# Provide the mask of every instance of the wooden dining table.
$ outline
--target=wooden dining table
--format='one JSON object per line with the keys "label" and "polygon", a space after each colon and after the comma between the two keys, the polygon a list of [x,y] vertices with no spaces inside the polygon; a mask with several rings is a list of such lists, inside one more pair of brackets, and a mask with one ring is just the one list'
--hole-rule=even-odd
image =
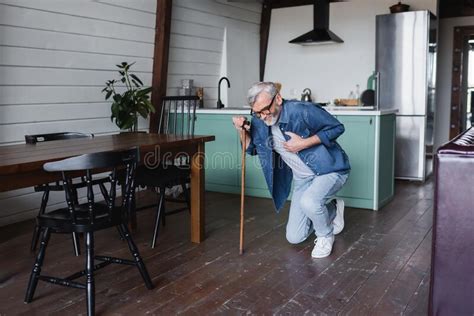
{"label": "wooden dining table", "polygon": [[205,182],[204,163],[205,143],[215,140],[215,136],[186,136],[140,133],[123,133],[114,135],[98,136],[91,138],[82,138],[44,142],[33,144],[24,144],[0,146],[0,192],[13,190],[53,182],[61,179],[59,174],[45,172],[42,166],[46,163],[80,155],[108,151],[118,151],[136,146],[140,148],[141,162],[152,167],[160,162],[164,157],[169,158],[178,156],[189,155],[191,176],[191,241],[197,243],[204,241],[205,231],[204,186]]}

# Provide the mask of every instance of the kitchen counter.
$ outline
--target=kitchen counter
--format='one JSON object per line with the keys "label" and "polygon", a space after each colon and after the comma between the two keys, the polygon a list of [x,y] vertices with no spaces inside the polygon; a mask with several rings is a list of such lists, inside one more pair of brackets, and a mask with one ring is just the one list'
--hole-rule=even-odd
{"label": "kitchen counter", "polygon": [[[374,116],[378,116],[397,113],[397,110],[391,109],[377,110],[367,109],[369,110],[361,109],[350,109],[350,107],[324,107],[328,112],[334,115],[341,115],[368,116],[366,115]],[[196,113],[201,114],[220,114],[243,115],[250,115],[250,108],[228,108],[220,109],[204,108],[196,109]]]}
{"label": "kitchen counter", "polygon": [[[394,157],[395,135],[395,110],[350,110],[349,109],[328,109],[345,127],[345,131],[337,140],[349,157],[351,168],[349,179],[337,196],[343,198],[347,206],[351,207],[378,210],[390,201],[394,193]],[[232,124],[231,118],[235,115],[243,115],[250,116],[250,110],[246,108],[230,108],[226,109],[198,109],[195,130],[195,135],[210,135],[214,134],[216,138],[214,142],[206,144],[206,190],[219,192],[239,194],[241,187],[241,146],[239,136]],[[269,197],[267,185],[257,156],[248,156],[246,160],[246,170],[245,193],[250,196]]]}

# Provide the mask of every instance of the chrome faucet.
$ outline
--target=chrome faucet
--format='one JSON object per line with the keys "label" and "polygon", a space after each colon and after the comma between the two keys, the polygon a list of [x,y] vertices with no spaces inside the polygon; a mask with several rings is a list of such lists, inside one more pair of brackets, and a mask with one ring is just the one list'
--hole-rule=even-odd
{"label": "chrome faucet", "polygon": [[221,95],[220,91],[221,83],[224,79],[225,80],[227,81],[228,88],[230,88],[230,82],[228,78],[226,77],[221,77],[218,83],[218,93],[217,108],[219,109],[224,107],[224,105],[221,100]]}

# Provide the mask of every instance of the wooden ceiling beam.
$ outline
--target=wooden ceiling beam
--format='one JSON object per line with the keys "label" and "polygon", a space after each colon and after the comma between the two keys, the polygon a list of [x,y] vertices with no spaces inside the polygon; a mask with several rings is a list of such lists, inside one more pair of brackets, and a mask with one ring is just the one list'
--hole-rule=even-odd
{"label": "wooden ceiling beam", "polygon": [[151,100],[156,112],[151,114],[149,128],[150,132],[155,133],[159,132],[158,129],[159,114],[161,113],[161,109],[162,97],[166,95],[168,70],[169,49],[171,22],[172,0],[157,0],[155,35],[155,42],[153,66],[152,85],[152,93]]}
{"label": "wooden ceiling beam", "polygon": [[264,81],[265,66],[266,62],[266,58],[268,43],[269,34],[271,18],[271,6],[269,5],[263,4],[262,9],[261,17],[260,34],[260,71],[259,75],[260,81]]}

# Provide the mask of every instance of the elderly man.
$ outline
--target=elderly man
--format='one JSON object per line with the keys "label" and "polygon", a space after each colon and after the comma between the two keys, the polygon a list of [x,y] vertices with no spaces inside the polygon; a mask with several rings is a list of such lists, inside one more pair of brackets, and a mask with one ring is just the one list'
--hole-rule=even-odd
{"label": "elderly man", "polygon": [[252,155],[258,154],[265,178],[278,213],[289,195],[292,178],[294,182],[294,186],[286,231],[286,237],[289,242],[295,244],[304,241],[314,231],[316,238],[312,254],[312,258],[323,258],[329,256],[332,250],[335,235],[341,232],[344,227],[344,201],[333,196],[339,191],[347,180],[350,169],[348,158],[336,140],[344,131],[344,126],[334,117],[316,104],[282,99],[274,82],[260,82],[253,85],[248,92],[248,102],[252,110],[252,119],[249,127],[244,116],[233,117],[233,124],[239,132],[244,128],[246,135],[246,152]]}

